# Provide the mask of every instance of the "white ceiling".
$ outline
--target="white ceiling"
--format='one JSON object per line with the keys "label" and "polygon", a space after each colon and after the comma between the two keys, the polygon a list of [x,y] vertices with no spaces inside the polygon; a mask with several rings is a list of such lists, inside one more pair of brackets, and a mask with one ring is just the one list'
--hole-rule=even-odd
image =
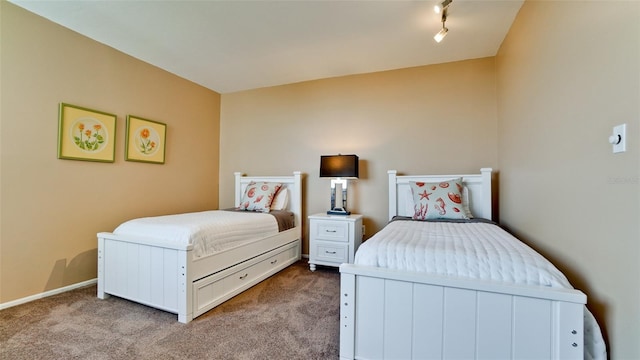
{"label": "white ceiling", "polygon": [[454,0],[450,7],[446,25],[449,30],[447,37],[438,45],[432,37],[441,27],[440,17],[432,10],[437,1],[343,1],[338,0],[240,1],[183,1],[179,0],[115,1],[8,0],[17,5],[104,44],[220,93],[224,93],[331,77],[396,69],[491,56],[495,55],[524,0]]}

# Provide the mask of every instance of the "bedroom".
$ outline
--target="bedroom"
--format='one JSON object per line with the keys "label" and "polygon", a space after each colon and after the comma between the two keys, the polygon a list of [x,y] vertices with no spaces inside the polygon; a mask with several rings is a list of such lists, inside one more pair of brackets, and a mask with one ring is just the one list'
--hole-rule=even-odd
{"label": "bedroom", "polygon": [[[496,57],[336,78],[221,95],[124,55],[3,1],[2,6],[1,232],[0,304],[96,278],[96,231],[111,229],[130,217],[230,206],[233,171],[279,174],[299,170],[306,174],[306,215],[326,210],[329,184],[316,176],[319,155],[332,152],[355,153],[361,157],[364,175],[353,187],[353,210],[366,216],[367,237],[383,226],[386,215],[386,170],[395,169],[407,173],[474,172],[487,165],[500,173],[500,222],[558,265],[578,288],[583,289],[608,339],[612,358],[640,358],[640,328],[637,320],[640,316],[640,241],[640,200],[638,139],[640,120],[640,51],[638,2],[525,3]],[[168,162],[162,166],[125,162],[122,147],[117,148],[114,165],[56,160],[57,104],[62,100],[119,114],[118,140],[124,138],[123,116],[130,112],[170,123]],[[420,134],[426,123],[460,139],[460,148],[442,150],[445,140],[424,144]],[[613,125],[627,122],[630,146],[626,153],[613,155],[607,139]],[[317,134],[330,135],[339,124],[350,140],[319,141]],[[249,123],[257,134],[275,139],[266,145],[257,135],[246,142],[240,138]],[[544,198],[561,198],[569,209],[550,205]],[[297,150],[282,162],[282,154],[292,148]],[[137,179],[150,179],[141,186]]]}

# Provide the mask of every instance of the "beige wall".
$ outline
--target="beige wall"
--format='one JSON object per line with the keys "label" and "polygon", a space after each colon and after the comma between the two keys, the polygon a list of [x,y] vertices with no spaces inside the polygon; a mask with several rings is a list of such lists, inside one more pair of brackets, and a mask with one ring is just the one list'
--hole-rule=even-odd
{"label": "beige wall", "polygon": [[[607,334],[612,359],[640,359],[640,145],[640,1],[574,1],[568,2],[526,1],[497,56],[499,137],[500,211],[502,223],[551,260],[568,275],[573,285],[588,293],[588,305]],[[607,141],[613,126],[627,122],[628,152],[614,155]]]}
{"label": "beige wall", "polygon": [[[494,58],[475,60],[307,82],[222,95],[220,165],[220,207],[233,206],[232,171],[242,171],[251,174],[287,174],[297,169],[306,174],[303,207],[306,215],[329,210],[329,180],[318,178],[320,155],[354,153],[360,157],[361,178],[349,185],[349,210],[366,215],[364,221],[368,235],[381,228],[387,221],[387,170],[394,169],[406,173],[477,173],[481,167],[495,167],[497,163],[497,130]],[[303,254],[308,251],[305,231]]]}
{"label": "beige wall", "polygon": [[[0,154],[1,158],[0,277],[0,304],[96,277],[96,231],[112,231],[118,223],[130,217],[215,208],[218,204],[218,164],[220,95],[88,39],[4,1],[0,1],[2,42],[0,59],[1,71]],[[100,163],[57,159],[58,105],[60,101],[117,114],[116,163]],[[124,162],[125,121],[128,113],[166,123],[168,127],[166,161],[164,165]]]}

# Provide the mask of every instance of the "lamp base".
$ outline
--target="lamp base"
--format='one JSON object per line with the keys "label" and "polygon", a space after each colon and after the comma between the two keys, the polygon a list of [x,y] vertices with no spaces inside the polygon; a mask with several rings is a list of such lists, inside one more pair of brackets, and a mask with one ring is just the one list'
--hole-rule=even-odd
{"label": "lamp base", "polygon": [[332,210],[327,211],[327,214],[330,215],[350,215],[351,213],[342,208],[335,208]]}

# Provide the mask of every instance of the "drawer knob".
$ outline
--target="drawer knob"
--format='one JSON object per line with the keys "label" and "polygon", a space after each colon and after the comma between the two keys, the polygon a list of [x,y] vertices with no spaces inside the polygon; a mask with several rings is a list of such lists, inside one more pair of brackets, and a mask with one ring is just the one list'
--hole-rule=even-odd
{"label": "drawer knob", "polygon": [[336,254],[336,251],[325,251],[325,253],[330,254]]}
{"label": "drawer knob", "polygon": [[578,344],[574,342],[573,344],[572,342],[572,346],[574,347],[578,347]]}
{"label": "drawer knob", "polygon": [[276,259],[270,262],[272,265],[277,263],[278,260]]}
{"label": "drawer knob", "polygon": [[335,233],[338,231],[334,230],[325,230],[325,232],[330,233]]}
{"label": "drawer knob", "polygon": [[246,273],[238,278],[241,280],[244,280],[248,275],[248,273]]}

